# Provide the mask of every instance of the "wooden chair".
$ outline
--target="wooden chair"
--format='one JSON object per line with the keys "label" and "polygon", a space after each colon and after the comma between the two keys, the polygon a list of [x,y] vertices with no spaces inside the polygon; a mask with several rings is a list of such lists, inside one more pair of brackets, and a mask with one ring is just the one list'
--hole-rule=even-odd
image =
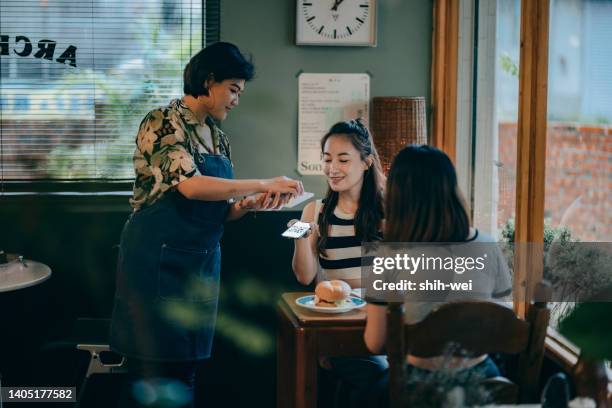
{"label": "wooden chair", "polygon": [[[518,354],[517,371],[510,376],[512,381],[502,377],[497,377],[480,383],[496,403],[507,403],[526,402],[535,400],[538,387],[538,382],[544,351],[544,343],[549,317],[549,311],[545,302],[539,301],[533,304],[528,313],[526,320],[519,319],[512,310],[501,305],[484,301],[459,301],[444,304],[430,312],[424,320],[412,325],[404,325],[402,303],[390,304],[387,311],[388,323],[387,351],[390,367],[389,380],[390,406],[394,408],[404,408],[410,405],[406,390],[407,381],[406,358],[408,354],[425,358],[449,354],[448,344],[456,344],[460,349],[452,351],[452,355],[463,356],[469,355],[474,356],[493,353]],[[535,299],[544,299],[547,297],[539,296]]]}
{"label": "wooden chair", "polygon": [[581,354],[576,364],[573,368],[571,373],[577,396],[590,398],[594,400],[598,408],[612,408],[612,391],[609,391],[609,385],[610,379],[608,377],[604,361],[590,359]]}

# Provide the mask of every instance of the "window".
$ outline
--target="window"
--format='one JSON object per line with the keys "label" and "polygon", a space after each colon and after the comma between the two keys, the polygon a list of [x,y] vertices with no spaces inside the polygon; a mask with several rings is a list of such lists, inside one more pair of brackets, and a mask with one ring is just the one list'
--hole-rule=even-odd
{"label": "window", "polygon": [[548,271],[548,279],[562,278],[562,290],[570,295],[566,301],[555,304],[552,310],[551,326],[557,328],[559,322],[575,308],[573,301],[589,299],[604,287],[612,285],[609,261],[603,265],[598,261],[605,253],[595,256],[594,250],[605,251],[608,244],[592,245],[587,243],[607,243],[612,241],[612,187],[610,183],[612,171],[612,133],[609,128],[612,121],[612,72],[609,68],[612,61],[612,45],[610,41],[612,33],[612,1],[590,0],[550,0],[550,13],[548,77],[548,104],[546,138],[546,164],[544,224],[546,233],[558,242],[582,242],[568,245],[566,250],[558,255],[556,260],[572,266],[558,271],[552,268]]}
{"label": "window", "polygon": [[[133,178],[132,164],[133,142],[140,122],[146,112],[182,95],[182,71],[190,56],[202,47],[205,15],[202,0],[158,0],[136,1],[102,0],[77,1],[71,0],[6,0],[0,6],[0,182],[4,191],[9,185],[29,183],[33,181],[127,181]],[[218,20],[218,0],[210,8]],[[213,25],[206,32],[219,36]]]}
{"label": "window", "polygon": [[[611,0],[493,0],[489,1],[461,0],[459,28],[456,158],[461,187],[469,193],[476,226],[503,239],[517,236],[517,240],[550,248],[555,244],[578,240],[581,244],[557,245],[555,257],[551,258],[552,248],[547,255],[523,266],[513,288],[521,290],[523,281],[529,286],[543,277],[555,282],[548,345],[556,359],[569,367],[575,363],[578,351],[553,330],[575,306],[573,301],[584,301],[612,283],[609,271],[609,243],[612,236],[612,201],[610,180],[612,157],[612,107],[609,96],[612,91],[612,74],[610,70],[612,6]],[[524,219],[515,228],[511,221],[518,216]],[[518,312],[525,312],[521,301],[514,304]],[[592,326],[601,326],[603,321],[593,320]],[[553,269],[560,266],[561,274]]]}
{"label": "window", "polygon": [[518,99],[519,89],[518,72],[519,62],[521,5],[520,0],[503,0],[485,1],[462,0],[460,4],[459,27],[456,158],[460,187],[467,197],[472,211],[474,227],[497,238],[512,225],[515,215],[516,186]]}
{"label": "window", "polygon": [[609,68],[612,61],[612,1],[552,0],[550,10],[548,116],[546,162],[546,194],[545,219],[551,228],[567,228],[573,237],[581,241],[596,242],[612,242],[612,203],[610,179],[612,172],[612,98],[612,72]]}

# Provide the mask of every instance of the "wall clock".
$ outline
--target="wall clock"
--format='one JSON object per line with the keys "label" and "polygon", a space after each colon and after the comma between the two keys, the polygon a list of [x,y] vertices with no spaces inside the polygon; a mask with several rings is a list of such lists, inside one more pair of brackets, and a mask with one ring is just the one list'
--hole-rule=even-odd
{"label": "wall clock", "polygon": [[297,0],[296,44],[301,45],[355,46],[376,46],[376,0]]}

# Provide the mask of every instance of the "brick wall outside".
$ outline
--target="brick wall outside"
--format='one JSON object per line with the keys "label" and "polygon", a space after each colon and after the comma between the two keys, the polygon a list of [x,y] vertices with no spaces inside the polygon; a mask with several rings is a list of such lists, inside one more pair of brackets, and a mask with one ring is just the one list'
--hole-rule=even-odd
{"label": "brick wall outside", "polygon": [[[612,241],[612,126],[560,124],[552,124],[548,127],[545,190],[545,217],[550,218],[552,226],[565,225],[571,229],[573,235],[584,241]],[[514,215],[515,200],[517,123],[500,122],[499,127],[499,193],[498,218],[500,225]]]}

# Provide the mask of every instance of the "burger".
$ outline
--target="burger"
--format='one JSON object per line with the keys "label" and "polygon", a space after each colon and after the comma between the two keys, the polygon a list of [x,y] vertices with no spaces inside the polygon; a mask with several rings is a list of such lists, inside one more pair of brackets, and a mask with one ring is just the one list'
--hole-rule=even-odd
{"label": "burger", "polygon": [[351,286],[342,280],[331,280],[329,281],[323,281],[316,285],[315,291],[314,304],[320,307],[342,307],[350,304],[349,296],[351,292]]}

